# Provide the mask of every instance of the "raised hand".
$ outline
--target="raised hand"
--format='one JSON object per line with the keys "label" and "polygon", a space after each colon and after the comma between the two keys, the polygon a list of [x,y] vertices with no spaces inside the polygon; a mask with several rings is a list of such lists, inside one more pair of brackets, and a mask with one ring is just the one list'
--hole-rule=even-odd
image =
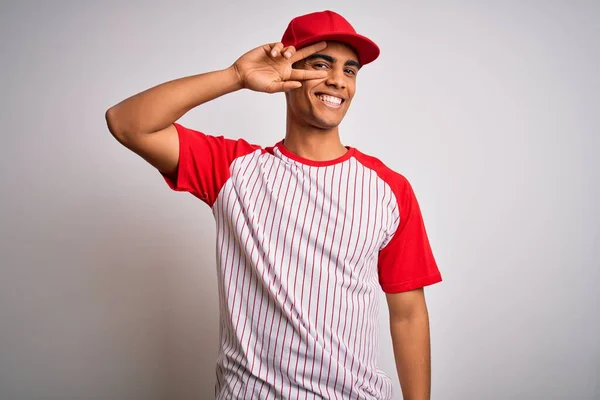
{"label": "raised hand", "polygon": [[256,91],[270,93],[287,91],[301,87],[304,80],[317,79],[324,79],[327,75],[327,71],[297,69],[291,68],[294,63],[326,48],[326,42],[319,42],[297,51],[293,46],[284,47],[281,42],[262,45],[242,55],[232,66],[238,75],[242,87]]}

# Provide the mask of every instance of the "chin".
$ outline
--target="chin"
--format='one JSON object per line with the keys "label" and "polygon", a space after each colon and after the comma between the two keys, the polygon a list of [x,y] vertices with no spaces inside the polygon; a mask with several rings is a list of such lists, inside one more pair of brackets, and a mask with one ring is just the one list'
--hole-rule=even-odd
{"label": "chin", "polygon": [[333,129],[337,127],[341,124],[341,118],[340,120],[336,119],[329,119],[319,118],[318,116],[312,115],[311,117],[306,120],[309,124],[310,125],[320,129],[327,130]]}
{"label": "chin", "polygon": [[342,115],[328,115],[317,111],[312,113],[311,114],[309,119],[312,125],[321,129],[333,129],[339,126],[343,120],[345,115],[345,111]]}

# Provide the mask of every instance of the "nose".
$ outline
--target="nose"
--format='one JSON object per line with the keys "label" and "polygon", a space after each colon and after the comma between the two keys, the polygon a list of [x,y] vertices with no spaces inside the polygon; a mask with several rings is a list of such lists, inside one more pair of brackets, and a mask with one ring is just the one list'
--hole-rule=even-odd
{"label": "nose", "polygon": [[328,86],[337,88],[338,89],[342,89],[346,88],[346,79],[343,68],[332,68],[329,73],[326,82]]}

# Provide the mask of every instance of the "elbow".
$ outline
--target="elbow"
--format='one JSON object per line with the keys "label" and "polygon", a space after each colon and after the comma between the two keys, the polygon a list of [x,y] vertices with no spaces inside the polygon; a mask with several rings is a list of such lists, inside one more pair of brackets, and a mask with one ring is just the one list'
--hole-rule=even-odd
{"label": "elbow", "polygon": [[117,132],[116,115],[115,108],[114,106],[110,108],[105,112],[105,118],[108,129],[110,133],[114,136],[116,136]]}
{"label": "elbow", "polygon": [[118,112],[115,105],[109,109],[105,113],[105,120],[109,131],[115,139],[117,139],[120,143],[124,144],[126,137],[125,131],[121,127],[119,123]]}

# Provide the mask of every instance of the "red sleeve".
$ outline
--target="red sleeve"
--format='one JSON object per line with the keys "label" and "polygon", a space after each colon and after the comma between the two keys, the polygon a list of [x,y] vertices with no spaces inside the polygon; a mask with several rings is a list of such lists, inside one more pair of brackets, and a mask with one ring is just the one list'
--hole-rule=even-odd
{"label": "red sleeve", "polygon": [[395,174],[394,181],[391,186],[398,202],[400,217],[397,229],[388,243],[379,251],[378,268],[380,284],[385,293],[394,293],[412,290],[439,282],[443,279],[437,266],[427,235],[419,205],[409,181],[401,175]]}
{"label": "red sleeve", "polygon": [[221,189],[230,176],[230,166],[234,159],[251,153],[261,147],[250,144],[242,139],[233,140],[219,136],[211,136],[198,131],[187,128],[175,122],[179,140],[179,161],[175,181],[165,175],[161,174],[172,190],[189,192],[211,206],[214,204]]}

